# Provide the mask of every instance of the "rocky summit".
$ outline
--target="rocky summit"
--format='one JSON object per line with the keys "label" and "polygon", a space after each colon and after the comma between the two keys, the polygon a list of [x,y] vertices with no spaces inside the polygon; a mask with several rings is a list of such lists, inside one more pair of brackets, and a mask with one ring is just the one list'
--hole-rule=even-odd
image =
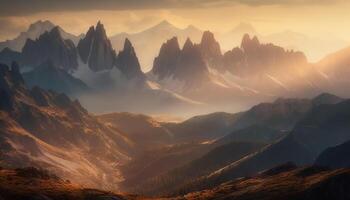
{"label": "rocky summit", "polygon": [[117,59],[116,65],[122,73],[126,75],[127,78],[142,77],[143,77],[143,72],[141,71],[141,67],[140,65],[133,46],[132,46],[131,42],[127,39],[125,39],[124,46],[123,50],[119,52]]}
{"label": "rocky summit", "polygon": [[116,59],[116,55],[108,38],[105,30],[103,25],[99,21],[96,26],[97,27],[91,26],[88,30],[85,37],[79,41],[78,46],[77,46],[80,57],[85,64],[88,64],[89,68],[93,71],[99,71],[113,68]]}
{"label": "rocky summit", "polygon": [[25,44],[22,50],[22,58],[21,60],[23,65],[31,67],[35,67],[39,65],[48,60],[50,60],[57,66],[67,71],[75,70],[78,66],[77,57],[77,52],[74,43],[70,40],[64,40],[61,35],[59,28],[60,27],[56,27],[52,29],[52,30],[41,35],[38,39],[34,40],[28,39]]}

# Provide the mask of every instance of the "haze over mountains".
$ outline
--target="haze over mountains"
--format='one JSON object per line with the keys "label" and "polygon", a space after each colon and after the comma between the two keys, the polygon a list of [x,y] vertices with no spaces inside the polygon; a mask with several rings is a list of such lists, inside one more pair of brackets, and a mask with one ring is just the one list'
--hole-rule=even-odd
{"label": "haze over mountains", "polygon": [[[89,27],[85,34],[75,38],[48,21],[39,21],[14,40],[3,43],[6,47],[0,52],[0,100],[0,182],[12,186],[8,191],[5,186],[0,186],[0,198],[25,198],[43,191],[39,199],[59,199],[60,195],[70,198],[129,199],[143,199],[143,194],[152,197],[166,196],[170,199],[258,199],[264,196],[268,199],[289,198],[316,198],[323,194],[331,198],[348,199],[348,194],[342,191],[349,188],[349,173],[347,169],[350,163],[347,154],[349,149],[350,127],[349,75],[350,51],[346,48],[328,55],[316,63],[310,62],[304,52],[285,48],[269,41],[265,42],[266,37],[260,35],[248,24],[242,24],[224,36],[210,31],[202,31],[192,26],[181,30],[165,21],[143,32],[132,34],[121,34],[111,37],[106,36],[106,28],[101,21]],[[188,119],[175,122],[157,120],[152,114],[178,115]],[[232,42],[227,50],[221,46],[223,37],[231,38]],[[111,191],[87,190],[86,186]],[[138,195],[118,195],[113,192],[132,193]],[[150,71],[144,72],[149,64]],[[21,193],[28,188],[29,193]]]}
{"label": "haze over mountains", "polygon": [[[81,35],[78,42],[76,37],[70,37],[59,27],[47,21],[39,21],[31,26],[27,34],[23,34],[21,38],[28,37],[21,52],[14,51],[6,47],[0,54],[0,60],[9,65],[14,60],[18,62],[21,67],[21,71],[29,71],[45,63],[53,63],[54,66],[67,72],[66,76],[52,77],[58,81],[67,82],[78,84],[71,89],[59,88],[63,92],[73,96],[78,96],[83,105],[92,111],[101,113],[107,110],[140,112],[144,113],[163,114],[172,110],[187,116],[197,113],[206,113],[221,110],[238,111],[265,100],[271,100],[280,96],[298,97],[310,97],[325,91],[344,96],[348,95],[344,81],[340,81],[333,71],[341,67],[343,63],[337,63],[330,72],[328,65],[336,64],[325,60],[332,60],[332,56],[326,57],[319,63],[313,64],[308,61],[304,53],[299,51],[288,50],[274,44],[261,42],[257,36],[245,34],[239,37],[239,46],[232,45],[231,50],[225,51],[221,48],[220,43],[215,34],[209,31],[201,31],[191,26],[185,29],[179,29],[165,21],[143,32],[107,38],[105,27],[99,21],[96,26],[91,26],[85,35]],[[256,33],[249,24],[241,24],[231,32],[233,39],[244,32]],[[143,57],[142,52],[156,54],[144,56],[153,60],[152,69],[148,74],[143,72],[145,65],[139,58]],[[46,89],[59,89],[52,84],[43,84],[44,80],[35,82]],[[101,106],[95,102],[102,102],[106,96],[113,100]],[[80,79],[90,90],[82,89],[81,84],[73,79]],[[116,41],[124,45],[115,48]],[[12,41],[19,44],[21,40],[16,39]],[[339,57],[338,62],[347,62]],[[141,106],[138,99],[144,99]],[[36,76],[34,71],[28,75]],[[159,43],[159,48],[153,47]],[[232,101],[237,102],[233,106]],[[153,49],[142,49],[145,47]]]}

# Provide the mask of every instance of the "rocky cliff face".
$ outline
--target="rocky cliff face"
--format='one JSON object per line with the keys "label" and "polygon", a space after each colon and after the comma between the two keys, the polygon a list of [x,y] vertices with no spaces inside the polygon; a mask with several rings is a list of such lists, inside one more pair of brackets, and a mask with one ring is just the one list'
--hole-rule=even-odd
{"label": "rocky cliff face", "polygon": [[39,65],[48,60],[50,60],[57,66],[67,71],[71,71],[75,70],[78,66],[77,59],[77,52],[75,46],[71,40],[64,40],[62,37],[58,27],[54,27],[50,32],[46,32],[39,37],[38,39],[34,40],[28,39],[25,44],[22,50],[22,64],[27,65],[25,66],[35,67]]}
{"label": "rocky cliff face", "polygon": [[152,74],[157,74],[159,79],[163,79],[166,77],[173,75],[174,72],[177,66],[177,62],[181,52],[177,37],[173,37],[173,38],[169,40],[161,46],[161,48],[158,56],[155,58],[154,63],[152,70]]}
{"label": "rocky cliff face", "polygon": [[133,46],[132,46],[131,42],[127,39],[125,41],[123,50],[119,52],[116,62],[116,65],[119,70],[124,74],[125,74],[127,78],[142,77],[144,76],[140,65]]}
{"label": "rocky cliff face", "polygon": [[286,71],[296,66],[306,64],[307,60],[304,54],[300,52],[288,51],[284,50],[282,47],[276,46],[272,44],[261,44],[256,36],[252,38],[247,34],[242,38],[241,48],[235,48],[232,50],[225,53],[224,56],[225,69],[232,72],[233,74],[244,77],[257,75],[262,74],[274,74],[278,73],[282,71]]}
{"label": "rocky cliff face", "polygon": [[203,34],[201,42],[199,45],[199,47],[201,51],[203,57],[207,63],[208,66],[214,68],[219,69],[223,67],[222,64],[222,55],[220,45],[216,40],[214,37],[214,34],[209,31],[205,31]]}
{"label": "rocky cliff face", "polygon": [[97,72],[102,70],[111,69],[114,65],[116,59],[116,55],[108,38],[105,31],[103,24],[102,25],[99,21],[95,27],[90,27],[86,34],[85,38],[81,39],[78,44],[77,48],[80,56],[83,62],[88,64],[89,68],[93,71]]}
{"label": "rocky cliff face", "polygon": [[176,38],[173,38],[166,43],[162,45],[161,51],[159,55],[155,60],[154,65],[152,72],[160,79],[167,77],[171,77],[171,78],[186,82],[186,84],[198,83],[202,81],[208,80],[209,71],[208,71],[206,62],[203,57],[199,46],[192,43],[192,41],[188,38],[180,51],[179,46]]}

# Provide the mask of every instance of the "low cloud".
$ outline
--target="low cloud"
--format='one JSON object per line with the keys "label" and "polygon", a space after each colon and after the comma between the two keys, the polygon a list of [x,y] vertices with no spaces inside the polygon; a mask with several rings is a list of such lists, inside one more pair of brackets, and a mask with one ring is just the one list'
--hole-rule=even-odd
{"label": "low cloud", "polygon": [[50,12],[73,11],[102,10],[126,10],[149,9],[160,9],[183,8],[194,8],[234,5],[240,4],[252,6],[275,5],[281,5],[328,4],[333,4],[341,2],[346,2],[346,0],[97,0],[36,0],[0,0],[0,16],[14,16],[29,15],[41,12]]}

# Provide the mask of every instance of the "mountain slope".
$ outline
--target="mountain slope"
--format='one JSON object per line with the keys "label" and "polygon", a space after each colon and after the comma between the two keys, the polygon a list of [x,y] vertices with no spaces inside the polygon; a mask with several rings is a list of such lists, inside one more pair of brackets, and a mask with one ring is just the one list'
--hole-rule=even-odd
{"label": "mountain slope", "polygon": [[65,180],[60,178],[53,174],[47,171],[34,168],[19,168],[15,169],[0,169],[0,198],[4,200],[11,200],[34,199],[44,199],[57,200],[63,198],[67,200],[77,200],[102,199],[106,200],[108,199],[119,200],[130,199],[126,196],[124,197],[111,192],[103,191],[95,189],[89,189],[79,185],[71,183],[69,180]]}
{"label": "mountain slope", "polygon": [[[66,95],[44,90],[37,87],[30,90],[24,85],[24,80],[19,72],[19,68],[16,64],[10,68],[5,65],[0,65],[0,92],[2,97],[0,101],[0,116],[1,134],[0,139],[2,160],[2,164],[11,167],[36,166],[46,168],[53,171],[64,178],[68,178],[77,183],[92,187],[93,186],[101,188],[117,188],[120,176],[118,164],[128,161],[128,155],[132,150],[131,143],[124,135],[101,124],[95,117],[90,115],[80,104],[78,101],[71,101]],[[110,174],[110,177],[104,177],[106,173]]]}
{"label": "mountain slope", "polygon": [[206,187],[204,183],[219,184],[233,178],[252,175],[260,171],[285,162],[291,161],[300,164],[311,164],[322,151],[329,147],[331,147],[349,140],[350,136],[348,132],[350,128],[348,122],[350,111],[350,102],[347,100],[340,103],[332,105],[324,105],[318,106],[313,109],[299,122],[288,136],[264,149],[241,160],[233,163],[215,172],[199,181],[192,184],[199,185],[202,187]]}
{"label": "mountain slope", "polygon": [[89,88],[85,83],[78,79],[74,77],[66,71],[55,66],[52,62],[48,61],[43,63],[39,66],[29,72],[23,73],[23,77],[27,86],[31,88],[37,86],[44,89],[51,90],[61,93],[64,93],[70,95],[78,95],[81,93],[88,92]]}
{"label": "mountain slope", "polygon": [[282,199],[289,200],[298,199],[303,200],[336,199],[340,199],[344,200],[350,198],[347,192],[350,188],[349,182],[350,176],[348,169],[336,170],[327,170],[322,168],[312,167],[307,167],[294,169],[292,168],[283,170],[279,173],[275,173],[271,175],[263,175],[249,178],[250,177],[230,181],[216,187],[206,190],[191,193],[172,199],[187,200],[231,199],[236,200],[249,200],[262,199],[271,200]]}
{"label": "mountain slope", "polygon": [[349,141],[342,144],[332,147],[329,148],[322,152],[317,158],[315,162],[315,165],[320,166],[324,166],[334,168],[346,168],[350,167],[350,160],[348,156],[350,152],[350,143]]}

